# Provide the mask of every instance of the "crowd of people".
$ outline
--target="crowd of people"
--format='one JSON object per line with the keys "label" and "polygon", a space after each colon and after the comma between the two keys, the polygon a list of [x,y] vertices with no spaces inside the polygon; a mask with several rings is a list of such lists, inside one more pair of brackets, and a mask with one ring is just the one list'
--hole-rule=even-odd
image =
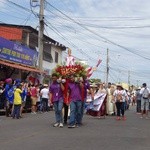
{"label": "crowd of people", "polygon": [[37,85],[31,84],[25,81],[13,80],[9,78],[3,81],[0,81],[0,109],[5,109],[6,116],[9,117],[20,119],[24,110],[31,109],[31,114],[36,114],[38,110],[40,112],[48,112],[51,106],[55,112],[55,120],[53,126],[62,128],[66,123],[68,126],[68,128],[74,128],[83,125],[83,118],[86,101],[88,95],[90,95],[92,101],[94,101],[94,96],[97,92],[106,94],[105,112],[102,114],[116,116],[116,120],[126,120],[125,110],[129,109],[129,105],[136,105],[137,109],[137,113],[141,113],[141,118],[144,118],[144,115],[146,116],[145,118],[148,119],[149,103],[149,99],[150,91],[147,87],[146,83],[144,83],[142,88],[138,88],[131,91],[128,91],[123,88],[121,84],[114,85],[109,82],[107,86],[103,83],[94,84],[90,84],[86,77],[82,79],[78,78],[73,75],[71,75],[66,85],[66,80],[60,78],[57,74],[53,73],[52,76],[52,80],[50,84]]}
{"label": "crowd of people", "polygon": [[[22,117],[22,113],[24,109],[26,111],[31,110],[31,111],[32,114],[36,114],[37,110],[42,111],[48,111],[49,90],[47,84],[41,85],[37,85],[31,84],[25,81],[22,81],[18,79],[14,80],[10,78],[7,79],[2,81],[0,81],[0,109],[5,109],[5,113],[7,117],[17,118],[18,119]],[[38,105],[40,102],[40,107],[38,107]]]}
{"label": "crowd of people", "polygon": [[[80,80],[75,80],[75,79],[74,75],[70,76],[70,81],[67,88],[66,95],[64,92],[65,89],[66,91],[65,82],[58,77],[57,74],[52,74],[52,81],[50,85],[46,84],[40,85],[29,84],[28,82],[17,80],[19,79],[13,80],[11,78],[5,79],[7,80],[0,81],[0,109],[5,109],[5,113],[7,117],[10,117],[19,119],[23,116],[22,115],[23,110],[27,110],[31,107],[31,114],[35,114],[38,112],[36,111],[42,112],[49,111],[50,107],[54,107],[55,113],[56,123],[54,123],[54,127],[58,126],[63,128],[63,124],[67,124],[68,122],[68,127],[72,128],[78,125],[81,125],[84,111],[84,105],[86,100],[87,90],[87,89],[91,90],[90,87],[89,83],[86,79],[84,83],[79,81]],[[68,121],[68,110],[70,110],[70,118]],[[62,110],[64,107],[64,116],[62,116]],[[81,91],[83,88],[84,92],[84,94],[83,95]],[[91,93],[92,95],[92,90]]]}
{"label": "crowd of people", "polygon": [[143,83],[142,88],[140,87],[134,87],[132,86],[130,90],[123,88],[122,84],[114,84],[108,83],[107,87],[104,83],[99,83],[101,84],[93,84],[92,86],[94,93],[94,94],[101,93],[105,93],[107,98],[106,97],[106,101],[104,101],[105,109],[102,110],[106,112],[100,112],[99,115],[101,115],[100,113],[107,115],[116,116],[116,120],[126,120],[125,111],[129,109],[129,107],[135,106],[137,114],[141,114],[141,117],[139,118],[144,118],[149,119],[148,114],[148,113],[150,109],[150,91],[146,84],[147,83]]}

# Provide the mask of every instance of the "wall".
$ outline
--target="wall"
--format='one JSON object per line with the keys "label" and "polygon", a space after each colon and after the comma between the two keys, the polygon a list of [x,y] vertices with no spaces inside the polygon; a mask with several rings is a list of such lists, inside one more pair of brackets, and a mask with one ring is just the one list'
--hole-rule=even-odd
{"label": "wall", "polygon": [[44,70],[49,70],[49,74],[51,74],[52,69],[54,69],[56,67],[57,63],[55,63],[55,51],[58,52],[58,64],[61,64],[62,60],[62,50],[58,47],[52,46],[51,49],[51,53],[53,60],[53,61],[54,62],[50,63],[46,61],[43,61],[43,66]]}

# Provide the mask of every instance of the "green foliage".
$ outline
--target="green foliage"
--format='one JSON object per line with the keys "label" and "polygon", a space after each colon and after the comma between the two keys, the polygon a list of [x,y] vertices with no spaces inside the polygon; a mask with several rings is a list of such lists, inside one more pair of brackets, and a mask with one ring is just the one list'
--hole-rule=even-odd
{"label": "green foliage", "polygon": [[100,83],[101,81],[101,79],[93,78],[94,79],[90,79],[89,82],[92,83]]}

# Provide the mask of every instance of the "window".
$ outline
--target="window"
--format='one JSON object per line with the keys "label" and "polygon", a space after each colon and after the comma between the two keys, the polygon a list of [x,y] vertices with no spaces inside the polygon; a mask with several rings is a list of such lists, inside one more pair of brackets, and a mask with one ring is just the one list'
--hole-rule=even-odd
{"label": "window", "polygon": [[51,53],[51,48],[47,47],[45,47],[43,53],[43,60],[47,61],[51,63],[53,62],[53,59]]}
{"label": "window", "polygon": [[55,63],[58,63],[58,52],[55,52]]}
{"label": "window", "polygon": [[44,51],[43,54],[43,60],[47,61],[51,63],[53,62],[53,59],[50,53]]}

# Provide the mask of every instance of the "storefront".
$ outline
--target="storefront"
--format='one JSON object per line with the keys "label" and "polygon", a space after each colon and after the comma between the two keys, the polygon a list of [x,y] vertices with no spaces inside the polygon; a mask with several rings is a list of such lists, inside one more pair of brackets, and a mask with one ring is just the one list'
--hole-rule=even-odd
{"label": "storefront", "polygon": [[30,77],[31,80],[31,75],[33,78],[37,78],[41,73],[42,75],[42,71],[39,70],[37,66],[38,56],[38,52],[18,43],[13,42],[8,40],[1,37],[0,38],[0,79],[12,78],[14,79],[18,78],[22,80],[25,80]]}

